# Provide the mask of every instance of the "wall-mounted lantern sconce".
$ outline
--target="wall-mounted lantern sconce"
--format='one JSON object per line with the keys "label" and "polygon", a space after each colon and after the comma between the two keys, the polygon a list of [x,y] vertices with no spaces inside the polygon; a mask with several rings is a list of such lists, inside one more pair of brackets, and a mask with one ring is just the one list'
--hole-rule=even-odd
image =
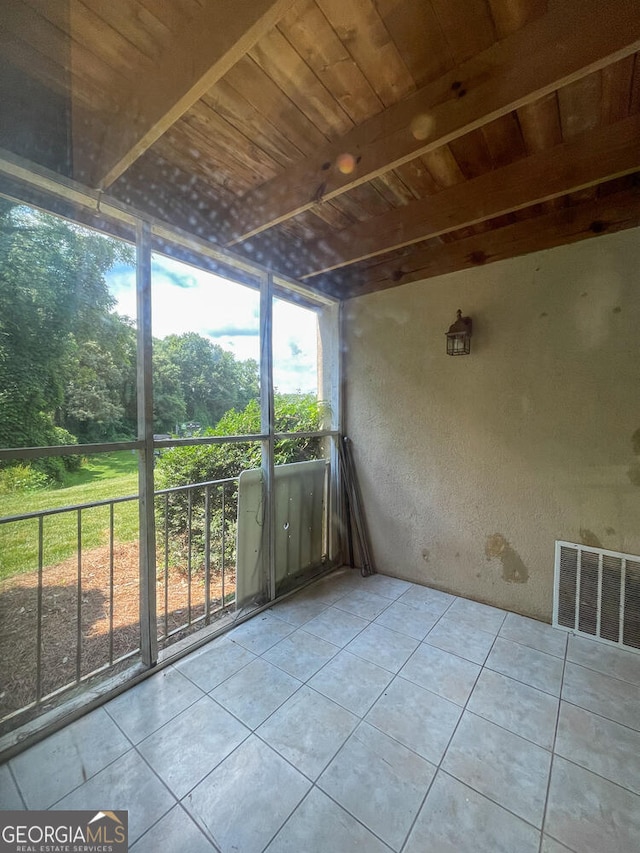
{"label": "wall-mounted lantern sconce", "polygon": [[458,309],[456,322],[452,324],[446,334],[447,354],[453,356],[470,354],[470,339],[472,332],[472,321],[470,317],[463,317],[460,309]]}

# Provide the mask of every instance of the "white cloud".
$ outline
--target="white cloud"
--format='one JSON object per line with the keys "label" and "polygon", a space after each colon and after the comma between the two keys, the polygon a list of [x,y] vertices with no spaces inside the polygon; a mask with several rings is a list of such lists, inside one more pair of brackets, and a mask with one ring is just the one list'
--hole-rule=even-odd
{"label": "white cloud", "polygon": [[[164,256],[154,256],[152,267],[152,328],[154,337],[164,338],[168,335],[194,331],[232,352],[238,360],[254,359],[259,362],[259,293],[249,287],[231,282]],[[274,333],[274,384],[280,392],[315,391],[317,386],[317,324],[315,312],[276,298],[273,311]],[[118,313],[136,318],[135,272],[131,268],[117,267],[107,276],[110,289],[117,302],[115,309]]]}

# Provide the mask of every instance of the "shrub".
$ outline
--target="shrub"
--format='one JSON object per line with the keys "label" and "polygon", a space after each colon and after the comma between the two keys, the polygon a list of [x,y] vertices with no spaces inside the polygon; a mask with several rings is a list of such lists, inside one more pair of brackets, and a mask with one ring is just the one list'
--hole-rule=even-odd
{"label": "shrub", "polygon": [[46,475],[29,464],[18,463],[6,468],[0,470],[0,494],[9,494],[26,491],[34,491],[46,488],[48,484],[48,480]]}
{"label": "shrub", "polygon": [[[65,429],[61,427],[54,427],[55,444],[60,445],[78,445],[77,438]],[[71,472],[79,470],[82,464],[82,457],[79,455],[69,455],[61,457],[65,470]]]}
{"label": "shrub", "polygon": [[[63,484],[65,473],[79,470],[82,464],[82,455],[72,455],[41,457],[33,460],[31,467],[44,476],[48,485],[58,486]],[[52,446],[77,445],[77,438],[66,430],[60,427],[52,427],[49,438]]]}

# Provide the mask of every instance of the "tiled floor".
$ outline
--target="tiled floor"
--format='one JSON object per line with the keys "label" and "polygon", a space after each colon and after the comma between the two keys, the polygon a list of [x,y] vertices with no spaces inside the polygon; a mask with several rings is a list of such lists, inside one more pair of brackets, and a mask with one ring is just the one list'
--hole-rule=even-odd
{"label": "tiled floor", "polygon": [[640,848],[640,656],[600,645],[507,612],[379,575],[364,579],[355,572],[343,572],[319,583],[239,627],[0,767],[0,808],[128,808],[133,853],[212,853],[352,853],[484,853],[636,853]]}

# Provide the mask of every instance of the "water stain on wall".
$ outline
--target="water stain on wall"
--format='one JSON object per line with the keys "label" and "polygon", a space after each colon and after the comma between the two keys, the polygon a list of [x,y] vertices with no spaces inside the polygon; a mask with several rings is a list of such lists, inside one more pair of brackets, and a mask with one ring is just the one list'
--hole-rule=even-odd
{"label": "water stain on wall", "polygon": [[527,583],[529,576],[529,570],[519,555],[502,534],[495,533],[487,537],[485,548],[485,553],[488,559],[499,559],[502,564],[502,576],[504,581],[516,583]]}
{"label": "water stain on wall", "polygon": [[627,476],[629,480],[632,484],[636,486],[640,486],[640,464],[636,463],[629,468],[627,472]]}
{"label": "water stain on wall", "polygon": [[581,544],[588,547],[592,547],[602,549],[603,545],[597,535],[592,530],[580,527],[580,538]]}
{"label": "water stain on wall", "polygon": [[[635,463],[630,466],[627,472],[627,477],[632,484],[636,486],[640,486],[640,463]],[[640,427],[632,434],[631,439],[632,451],[636,456],[640,456]]]}

